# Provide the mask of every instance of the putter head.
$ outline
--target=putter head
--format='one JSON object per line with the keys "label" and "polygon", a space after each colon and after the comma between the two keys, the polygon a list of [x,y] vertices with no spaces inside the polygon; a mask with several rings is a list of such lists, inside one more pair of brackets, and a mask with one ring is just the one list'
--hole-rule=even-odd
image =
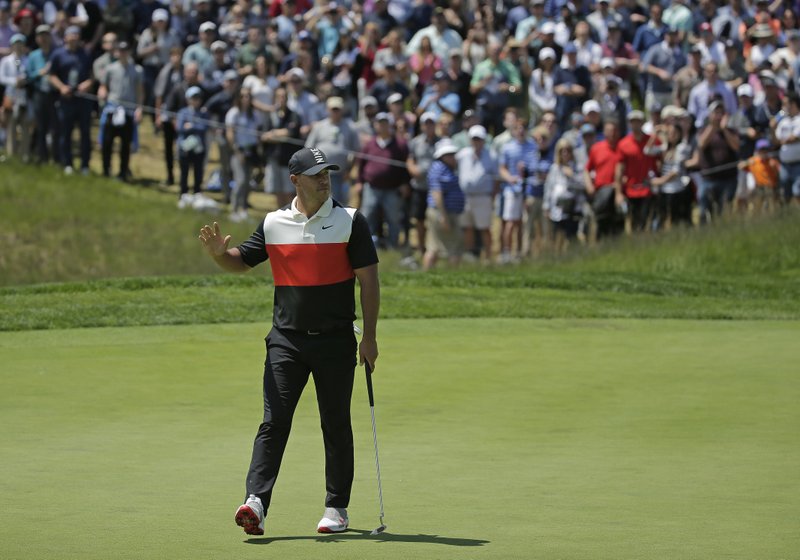
{"label": "putter head", "polygon": [[386,526],[386,525],[382,523],[379,527],[373,530],[370,534],[371,535],[377,535],[385,531],[387,527]]}

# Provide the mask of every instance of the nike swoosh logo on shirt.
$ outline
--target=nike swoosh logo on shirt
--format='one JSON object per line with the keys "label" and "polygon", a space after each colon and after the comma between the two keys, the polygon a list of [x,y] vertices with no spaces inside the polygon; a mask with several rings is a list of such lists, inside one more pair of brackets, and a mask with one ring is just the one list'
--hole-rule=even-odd
{"label": "nike swoosh logo on shirt", "polygon": [[329,228],[332,227],[332,223],[331,225],[324,226],[323,225],[321,229],[324,230]]}

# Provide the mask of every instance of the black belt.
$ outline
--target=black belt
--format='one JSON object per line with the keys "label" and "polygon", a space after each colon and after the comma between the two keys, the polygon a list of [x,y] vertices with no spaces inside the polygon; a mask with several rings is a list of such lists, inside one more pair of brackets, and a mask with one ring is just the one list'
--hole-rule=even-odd
{"label": "black belt", "polygon": [[299,335],[316,336],[334,334],[345,334],[354,332],[352,326],[343,326],[339,327],[335,327],[323,329],[306,330],[277,328],[281,331]]}

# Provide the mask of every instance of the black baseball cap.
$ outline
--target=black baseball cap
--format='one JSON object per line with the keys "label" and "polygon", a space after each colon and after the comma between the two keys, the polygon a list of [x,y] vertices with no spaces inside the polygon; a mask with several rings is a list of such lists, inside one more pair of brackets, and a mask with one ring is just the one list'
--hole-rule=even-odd
{"label": "black baseball cap", "polygon": [[302,148],[291,156],[288,165],[291,175],[301,175],[312,176],[317,174],[324,170],[330,169],[337,172],[340,168],[338,165],[329,163],[326,156],[323,151],[316,148]]}

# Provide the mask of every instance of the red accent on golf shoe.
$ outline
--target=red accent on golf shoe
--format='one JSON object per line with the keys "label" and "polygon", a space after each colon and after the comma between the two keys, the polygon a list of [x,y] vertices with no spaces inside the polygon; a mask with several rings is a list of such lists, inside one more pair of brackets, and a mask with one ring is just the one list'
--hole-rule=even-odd
{"label": "red accent on golf shoe", "polygon": [[241,505],[238,509],[235,515],[235,520],[237,525],[242,527],[245,533],[251,535],[263,535],[264,533],[263,529],[259,527],[261,521],[256,513],[248,505]]}

